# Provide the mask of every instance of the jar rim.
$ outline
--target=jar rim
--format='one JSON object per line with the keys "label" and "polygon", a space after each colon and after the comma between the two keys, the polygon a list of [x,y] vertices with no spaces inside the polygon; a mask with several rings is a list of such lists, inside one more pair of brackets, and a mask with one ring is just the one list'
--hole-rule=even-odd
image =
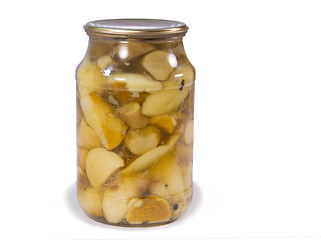
{"label": "jar rim", "polygon": [[188,28],[185,23],[179,21],[159,19],[129,18],[125,18],[121,19],[107,19],[92,21],[88,22],[84,27],[87,34],[91,37],[104,37],[137,38],[159,38],[178,37],[182,37],[187,33]]}

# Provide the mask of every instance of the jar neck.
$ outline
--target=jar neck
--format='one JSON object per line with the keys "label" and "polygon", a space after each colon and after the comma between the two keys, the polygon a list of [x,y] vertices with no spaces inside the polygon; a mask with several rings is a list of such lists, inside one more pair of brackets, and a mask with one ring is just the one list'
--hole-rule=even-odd
{"label": "jar neck", "polygon": [[185,51],[183,46],[182,37],[178,38],[178,37],[165,38],[159,39],[155,38],[151,39],[139,38],[103,38],[97,38],[89,37],[89,43],[86,55],[94,59],[98,59],[98,57],[105,55],[110,55],[113,57],[119,53],[124,50],[129,52],[123,55],[137,55],[137,52],[145,52],[151,51],[156,49],[165,51],[177,55],[177,57],[181,56],[186,57]]}
{"label": "jar neck", "polygon": [[181,43],[183,38],[183,36],[179,36],[163,38],[128,38],[112,37],[108,36],[104,37],[99,37],[89,36],[89,42],[96,42],[108,44],[117,43],[127,43],[144,42],[152,44],[156,44],[175,43]]}

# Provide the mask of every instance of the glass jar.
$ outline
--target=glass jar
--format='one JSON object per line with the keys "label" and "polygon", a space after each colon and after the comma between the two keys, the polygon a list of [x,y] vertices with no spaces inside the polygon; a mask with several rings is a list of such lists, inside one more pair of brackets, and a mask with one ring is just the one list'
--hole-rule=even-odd
{"label": "glass jar", "polygon": [[188,28],[183,22],[149,19],[117,19],[88,22],[84,27],[89,37],[89,44],[86,55],[76,70],[77,88],[77,130],[78,164],[77,195],[80,206],[90,218],[103,223],[124,226],[150,226],[172,222],[181,216],[186,210],[191,201],[192,193],[193,126],[194,83],[195,71],[185,54],[182,39]]}

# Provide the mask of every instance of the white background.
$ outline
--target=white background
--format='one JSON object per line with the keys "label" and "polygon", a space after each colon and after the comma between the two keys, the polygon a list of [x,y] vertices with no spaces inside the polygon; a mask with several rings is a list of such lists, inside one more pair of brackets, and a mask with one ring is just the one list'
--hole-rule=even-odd
{"label": "white background", "polygon": [[[321,237],[321,2],[305,0],[299,1],[272,0],[266,1],[176,1],[172,0],[150,1],[61,1],[21,1],[1,1],[0,6],[1,33],[0,56],[1,65],[0,106],[1,185],[0,192],[1,239],[167,239],[252,238],[295,237],[304,239]],[[88,39],[82,28],[86,22],[99,19],[125,17],[158,18],[184,21],[191,28],[184,39],[186,51],[197,72],[196,110],[194,170],[195,191],[193,203],[184,217],[174,223],[160,227],[137,229],[128,229],[102,225],[87,218],[78,207],[75,196],[76,163],[75,132],[75,68],[85,54]]]}

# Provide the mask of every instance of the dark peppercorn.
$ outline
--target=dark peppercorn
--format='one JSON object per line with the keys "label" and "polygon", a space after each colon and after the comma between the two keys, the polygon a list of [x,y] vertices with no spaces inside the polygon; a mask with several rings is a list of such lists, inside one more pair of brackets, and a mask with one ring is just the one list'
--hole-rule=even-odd
{"label": "dark peppercorn", "polygon": [[174,204],[173,205],[173,209],[174,211],[178,209],[178,204],[176,203]]}
{"label": "dark peppercorn", "polygon": [[184,86],[184,78],[181,82],[181,86],[180,86],[179,90],[182,90]]}

